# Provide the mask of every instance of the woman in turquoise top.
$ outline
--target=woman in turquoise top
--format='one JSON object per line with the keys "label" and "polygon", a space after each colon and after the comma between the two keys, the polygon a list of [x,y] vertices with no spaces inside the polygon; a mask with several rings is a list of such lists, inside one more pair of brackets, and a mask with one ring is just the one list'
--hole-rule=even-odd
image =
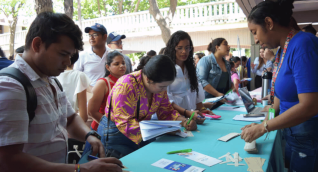
{"label": "woman in turquoise top", "polygon": [[[225,60],[225,56],[229,54],[230,50],[230,46],[229,46],[227,41],[223,38],[218,38],[214,40],[209,46],[207,51],[213,52],[209,55],[204,57],[198,62],[197,67],[197,76],[199,81],[202,85],[205,91],[205,98],[211,98],[215,97],[222,96],[229,90],[233,87],[231,79],[231,67],[229,62]],[[214,109],[221,105],[227,100],[223,99],[221,104],[219,101],[213,108]]]}

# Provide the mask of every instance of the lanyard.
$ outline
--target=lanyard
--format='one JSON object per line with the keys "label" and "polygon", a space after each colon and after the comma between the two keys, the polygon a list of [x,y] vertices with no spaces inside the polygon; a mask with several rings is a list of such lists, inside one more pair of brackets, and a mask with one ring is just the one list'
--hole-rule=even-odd
{"label": "lanyard", "polygon": [[283,63],[284,59],[289,43],[291,39],[294,35],[294,31],[292,31],[294,30],[290,31],[286,39],[284,47],[282,56],[281,61],[279,67],[278,65],[280,58],[281,52],[281,48],[277,55],[274,65],[276,70],[273,70],[273,76],[274,76],[272,80],[272,84],[270,96],[271,102],[274,102],[274,98],[275,86],[276,80],[281,67]]}

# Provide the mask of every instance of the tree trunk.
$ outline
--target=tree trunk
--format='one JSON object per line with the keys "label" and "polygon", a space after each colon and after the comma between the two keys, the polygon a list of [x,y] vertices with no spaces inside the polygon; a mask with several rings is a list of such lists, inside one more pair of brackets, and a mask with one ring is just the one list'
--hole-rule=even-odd
{"label": "tree trunk", "polygon": [[101,13],[100,4],[100,0],[97,0],[98,7],[100,18],[102,16]]}
{"label": "tree trunk", "polygon": [[35,8],[37,15],[42,12],[47,11],[53,12],[53,5],[52,0],[35,0]]}
{"label": "tree trunk", "polygon": [[[176,9],[177,3],[176,5],[177,0],[170,0],[170,5],[169,14],[166,19],[164,18],[159,10],[157,2],[157,0],[149,0],[150,6],[149,11],[160,28],[162,37],[166,45],[169,40],[171,35],[170,24],[174,15],[174,13]],[[166,20],[168,17],[168,21]],[[171,18],[169,17],[170,15],[171,17]]]}
{"label": "tree trunk", "polygon": [[107,16],[107,12],[106,3],[107,2],[103,1],[103,5],[105,13],[105,16]]}
{"label": "tree trunk", "polygon": [[17,22],[17,19],[19,18],[15,17],[14,17],[12,22],[10,22],[10,38],[9,53],[9,57],[14,56],[14,50],[15,38],[15,34]]}
{"label": "tree trunk", "polygon": [[81,15],[81,0],[77,0],[78,6],[78,20],[80,29],[82,29]]}
{"label": "tree trunk", "polygon": [[119,14],[122,14],[123,4],[123,0],[118,0],[118,4]]}
{"label": "tree trunk", "polygon": [[64,8],[65,14],[71,18],[72,20],[73,18],[73,0],[64,0]]}
{"label": "tree trunk", "polygon": [[137,0],[136,6],[135,7],[134,12],[137,12],[138,11],[139,3],[140,5],[140,0]]}

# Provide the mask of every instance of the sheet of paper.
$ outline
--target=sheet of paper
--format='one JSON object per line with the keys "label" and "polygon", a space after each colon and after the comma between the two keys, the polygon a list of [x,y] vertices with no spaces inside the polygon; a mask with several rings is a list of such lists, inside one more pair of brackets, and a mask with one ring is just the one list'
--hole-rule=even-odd
{"label": "sheet of paper", "polygon": [[180,121],[166,121],[162,120],[158,121],[154,120],[146,120],[139,122],[139,123],[141,131],[141,136],[142,134],[143,141],[146,141],[153,138],[166,133],[179,130],[181,128]]}
{"label": "sheet of paper", "polygon": [[226,135],[218,139],[218,140],[226,142],[231,139],[240,135],[242,133],[230,133]]}
{"label": "sheet of paper", "polygon": [[187,134],[187,137],[194,137],[193,133],[192,132],[185,129],[182,131]]}
{"label": "sheet of paper", "polygon": [[242,113],[241,115],[237,115],[233,118],[234,120],[243,121],[256,122],[260,122],[260,121],[265,119],[265,117],[251,117],[245,118]]}
{"label": "sheet of paper", "polygon": [[212,166],[217,164],[221,162],[222,162],[222,161],[212,157],[202,154],[198,152],[193,151],[189,153],[181,153],[177,154],[179,155],[186,158],[200,163],[208,166]]}
{"label": "sheet of paper", "polygon": [[246,108],[244,107],[237,107],[233,106],[235,107],[231,106],[222,106],[214,110],[220,110],[229,111],[233,111],[246,112]]}
{"label": "sheet of paper", "polygon": [[201,172],[205,170],[204,168],[200,168],[200,167],[193,166],[186,164],[174,161],[173,161],[166,159],[163,158],[156,162],[152,164],[154,166],[165,169],[173,171],[182,172]]}
{"label": "sheet of paper", "polygon": [[177,135],[184,138],[188,137],[188,134],[186,132],[180,131],[181,132],[177,132],[176,135]]}

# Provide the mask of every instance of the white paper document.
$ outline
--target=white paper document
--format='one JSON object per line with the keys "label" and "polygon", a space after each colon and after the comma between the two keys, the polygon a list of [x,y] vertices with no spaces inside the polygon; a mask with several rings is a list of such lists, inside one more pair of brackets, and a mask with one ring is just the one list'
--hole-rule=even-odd
{"label": "white paper document", "polygon": [[202,168],[186,164],[162,158],[158,161],[150,165],[157,167],[173,171],[184,172],[201,172],[205,170],[206,169]]}
{"label": "white paper document", "polygon": [[233,111],[246,112],[246,108],[244,107],[237,107],[233,106],[235,107],[231,106],[222,106],[214,110],[218,110]]}
{"label": "white paper document", "polygon": [[186,158],[200,163],[208,166],[212,166],[217,164],[221,162],[222,162],[222,161],[212,157],[202,154],[198,152],[192,151],[193,152],[185,153],[181,153],[177,154],[179,155]]}
{"label": "white paper document", "polygon": [[170,132],[179,130],[181,128],[180,121],[166,121],[162,120],[158,121],[154,120],[146,120],[139,122],[139,123],[141,131],[141,136],[142,134],[143,141],[146,141],[163,134]]}
{"label": "white paper document", "polygon": [[265,119],[265,117],[244,117],[243,114],[239,114],[241,115],[237,115],[233,118],[234,120],[243,121],[257,122],[261,122],[260,121]]}

